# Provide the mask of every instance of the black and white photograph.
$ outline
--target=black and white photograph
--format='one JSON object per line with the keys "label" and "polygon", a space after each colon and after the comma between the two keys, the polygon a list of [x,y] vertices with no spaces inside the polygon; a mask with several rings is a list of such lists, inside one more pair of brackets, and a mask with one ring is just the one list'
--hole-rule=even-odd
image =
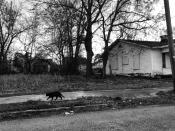
{"label": "black and white photograph", "polygon": [[175,131],[175,25],[175,0],[0,0],[0,131]]}

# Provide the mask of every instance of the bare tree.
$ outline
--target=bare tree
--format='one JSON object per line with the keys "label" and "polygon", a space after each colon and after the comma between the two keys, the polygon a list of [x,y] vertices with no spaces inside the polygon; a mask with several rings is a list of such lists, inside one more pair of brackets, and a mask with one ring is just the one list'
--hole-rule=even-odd
{"label": "bare tree", "polygon": [[149,2],[147,3],[141,2],[143,3],[141,4],[145,4],[143,8],[143,5],[142,5],[141,10],[138,4],[134,3],[134,1],[126,0],[118,0],[114,2],[113,3],[114,7],[109,10],[108,9],[108,13],[100,12],[102,18],[101,23],[102,33],[102,37],[105,43],[104,52],[102,56],[103,58],[103,71],[104,77],[106,74],[106,66],[108,58],[109,52],[109,45],[111,38],[112,33],[118,34],[117,38],[120,39],[120,38],[124,38],[131,39],[136,35],[137,31],[145,30],[146,29],[154,27],[148,22],[154,21],[153,20],[153,18],[150,13],[152,9],[150,5],[149,7],[146,5],[150,4]]}
{"label": "bare tree", "polygon": [[37,36],[39,36],[40,35],[38,30],[39,24],[39,19],[37,9],[37,7],[35,7],[35,10],[33,12],[34,16],[32,16],[28,19],[26,19],[26,25],[30,26],[30,29],[29,29],[22,33],[24,34],[19,35],[19,40],[22,44],[24,46],[25,58],[25,65],[24,69],[25,68],[24,72],[26,73],[30,73],[31,71],[31,66],[32,56],[35,56],[36,50],[36,40]]}
{"label": "bare tree", "polygon": [[105,11],[105,7],[107,8],[111,1],[112,0],[81,0],[81,3],[85,11],[86,23],[86,29],[85,42],[85,46],[87,54],[87,61],[86,74],[87,76],[91,76],[93,74],[92,67],[92,58],[94,54],[92,50],[92,41],[93,35],[92,26],[98,23],[99,22],[100,14],[104,9]]}
{"label": "bare tree", "polygon": [[[95,25],[99,22],[100,16],[100,12],[105,10],[105,8],[108,8],[111,1],[112,0],[81,0],[81,2],[77,2],[77,5],[75,6],[66,6],[70,9],[73,9],[82,15],[79,17],[81,21],[78,22],[81,22],[83,18],[85,21],[83,20],[82,30],[81,35],[77,35],[78,37],[76,38],[81,38],[83,35],[85,29],[84,43],[87,55],[86,71],[86,75],[89,76],[91,76],[93,74],[92,67],[92,58],[94,54],[92,50],[92,43],[93,33],[94,33],[92,29],[93,25]],[[78,47],[77,49],[80,47],[78,46],[76,47]],[[79,30],[76,31],[79,32]],[[77,43],[79,43],[78,40]],[[95,30],[96,31],[98,28]]]}
{"label": "bare tree", "polygon": [[69,0],[65,1],[61,0],[56,1],[47,0],[40,2],[39,2],[41,6],[45,5],[40,14],[43,20],[46,27],[45,32],[51,35],[51,39],[50,44],[44,45],[43,46],[46,50],[51,52],[55,54],[58,58],[60,64],[64,64],[66,62],[65,58],[70,60],[69,65],[70,72],[74,72],[76,73],[78,69],[78,59],[81,45],[83,41],[84,36],[83,38],[85,28],[85,24],[84,9],[82,6],[78,6],[78,9],[76,5],[80,3],[75,0],[73,1]]}
{"label": "bare tree", "polygon": [[7,62],[7,55],[12,44],[13,44],[13,40],[18,37],[18,35],[24,32],[27,28],[18,21],[20,21],[19,19],[21,15],[20,13],[20,9],[17,8],[13,3],[14,2],[9,3],[4,0],[1,0],[0,3],[1,3],[0,8],[0,64],[2,64],[1,67],[2,68],[7,65],[3,65]]}

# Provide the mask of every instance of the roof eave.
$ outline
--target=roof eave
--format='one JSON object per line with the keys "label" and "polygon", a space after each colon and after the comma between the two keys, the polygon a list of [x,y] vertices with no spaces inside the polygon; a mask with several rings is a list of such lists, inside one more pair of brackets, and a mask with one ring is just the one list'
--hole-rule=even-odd
{"label": "roof eave", "polygon": [[[112,43],[110,47],[109,46],[109,51],[110,51],[118,44],[122,42],[123,43],[135,45],[146,48],[153,49],[160,49],[168,47],[168,45],[158,46],[149,46],[138,44],[137,43],[124,40],[119,39],[115,41],[113,45]],[[174,45],[175,47],[175,44]]]}
{"label": "roof eave", "polygon": [[147,48],[151,48],[153,47],[142,45],[132,42],[130,42],[122,40],[124,42],[127,44],[130,44],[139,46]]}
{"label": "roof eave", "polygon": [[[152,47],[155,48],[162,48],[160,49],[164,48],[167,48],[168,47],[168,43],[167,45],[160,46]],[[175,44],[173,44],[174,45],[175,47]]]}

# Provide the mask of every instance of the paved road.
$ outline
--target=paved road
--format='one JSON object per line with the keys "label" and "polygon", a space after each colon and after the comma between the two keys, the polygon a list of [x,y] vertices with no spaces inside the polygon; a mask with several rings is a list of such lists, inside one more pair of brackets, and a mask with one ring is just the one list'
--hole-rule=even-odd
{"label": "paved road", "polygon": [[48,117],[44,117],[28,119],[18,120],[0,122],[0,131],[174,131],[175,129],[175,106],[166,106],[164,107],[147,107],[135,109],[128,109],[115,111],[113,110],[106,111],[96,112],[83,113],[65,116],[56,116],[56,115]]}
{"label": "paved road", "polygon": [[[109,96],[114,97],[118,96],[125,97],[145,97],[154,96],[156,92],[161,91],[170,90],[174,88],[170,87],[168,88],[154,88],[136,89],[128,89],[110,90],[106,90],[88,91],[83,91],[67,92],[63,92],[63,96],[64,94],[66,100],[76,99],[80,97],[93,96]],[[45,94],[40,94],[42,95],[28,95],[18,96],[4,97],[0,97],[0,104],[11,103],[25,102],[29,100],[42,100],[46,101],[47,97],[46,98]]]}

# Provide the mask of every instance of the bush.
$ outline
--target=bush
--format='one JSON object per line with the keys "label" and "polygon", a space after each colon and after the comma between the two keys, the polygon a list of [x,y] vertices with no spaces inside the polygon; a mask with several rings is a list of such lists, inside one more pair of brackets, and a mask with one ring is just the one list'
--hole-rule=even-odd
{"label": "bush", "polygon": [[10,64],[6,63],[1,63],[0,66],[0,74],[10,74],[11,72]]}

